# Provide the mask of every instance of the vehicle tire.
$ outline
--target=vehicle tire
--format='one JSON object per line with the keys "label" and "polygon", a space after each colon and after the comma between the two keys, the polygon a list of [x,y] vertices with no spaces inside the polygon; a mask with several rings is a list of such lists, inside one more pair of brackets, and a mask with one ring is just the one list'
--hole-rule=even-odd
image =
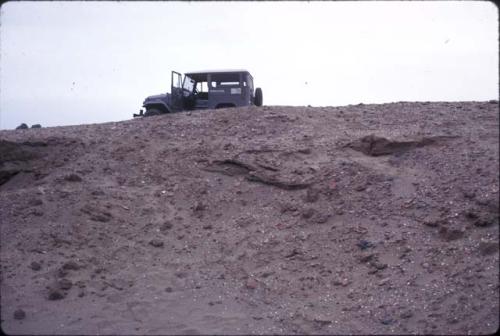
{"label": "vehicle tire", "polygon": [[262,90],[261,88],[257,88],[255,89],[254,104],[257,106],[262,106],[263,102],[263,95]]}
{"label": "vehicle tire", "polygon": [[145,117],[153,116],[162,114],[162,113],[159,109],[153,108],[147,108],[145,113],[144,114]]}

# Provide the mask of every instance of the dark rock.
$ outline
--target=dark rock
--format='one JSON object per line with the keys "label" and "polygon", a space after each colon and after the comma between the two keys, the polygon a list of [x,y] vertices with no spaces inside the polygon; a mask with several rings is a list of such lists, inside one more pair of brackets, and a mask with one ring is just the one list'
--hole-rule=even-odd
{"label": "dark rock", "polygon": [[202,228],[206,230],[210,230],[214,227],[210,224],[205,224],[207,225],[203,225]]}
{"label": "dark rock", "polygon": [[18,310],[14,311],[14,314],[13,315],[15,320],[21,320],[25,318],[26,317],[26,313],[21,309],[17,309]]}
{"label": "dark rock", "polygon": [[20,124],[17,128],[16,126],[16,130],[23,129],[27,129],[29,128],[27,124],[24,123]]}
{"label": "dark rock", "polygon": [[43,216],[44,213],[42,213],[44,212],[37,209],[34,210],[30,213],[32,214],[39,217]]}
{"label": "dark rock", "polygon": [[166,287],[165,290],[167,293],[171,293],[173,291],[172,287]]}
{"label": "dark rock", "polygon": [[162,232],[165,232],[169,230],[173,227],[173,224],[171,222],[167,221],[168,222],[163,223],[160,228],[161,233]]}
{"label": "dark rock", "polygon": [[463,237],[465,233],[463,230],[457,229],[451,229],[447,227],[442,227],[439,229],[439,233],[440,237],[446,241],[451,241],[459,239]]}
{"label": "dark rock", "polygon": [[313,221],[316,223],[321,224],[326,223],[331,216],[330,214],[322,213],[318,213],[313,217]]}
{"label": "dark rock", "polygon": [[498,252],[499,250],[499,244],[495,242],[481,242],[478,248],[480,252],[483,256],[494,254]]}
{"label": "dark rock", "polygon": [[390,317],[385,317],[381,319],[380,322],[385,325],[389,325],[394,323],[396,321]]}
{"label": "dark rock", "polygon": [[360,192],[365,190],[366,189],[366,185],[364,184],[360,184],[358,185],[353,189],[356,191]]}
{"label": "dark rock", "polygon": [[310,218],[314,215],[315,211],[314,209],[310,208],[303,210],[302,213],[302,217],[306,219]]}
{"label": "dark rock", "polygon": [[250,278],[246,281],[245,286],[245,287],[249,289],[253,289],[257,288],[258,283],[257,282],[255,279],[251,278]]}
{"label": "dark rock", "polygon": [[57,289],[50,289],[48,295],[48,300],[60,300],[64,298],[64,296],[62,292]]}
{"label": "dark rock", "polygon": [[196,213],[196,211],[202,211],[206,209],[206,205],[201,202],[196,202],[194,206],[193,205],[193,209]]}
{"label": "dark rock", "polygon": [[407,311],[403,311],[400,315],[401,318],[406,319],[411,318],[413,316],[413,312],[410,310],[405,310]]}
{"label": "dark rock", "polygon": [[378,261],[373,261],[371,264],[374,268],[378,270],[382,270],[386,268],[387,268],[388,265],[384,263],[382,263]]}
{"label": "dark rock", "polygon": [[31,269],[35,271],[37,271],[41,269],[41,265],[37,262],[32,262],[30,265]]}
{"label": "dark rock", "polygon": [[373,243],[370,242],[366,240],[361,240],[356,244],[361,250],[365,250],[367,249],[374,246]]}
{"label": "dark rock", "polygon": [[479,218],[479,214],[477,209],[470,209],[464,213],[467,219],[475,220],[475,219]]}
{"label": "dark rock", "polygon": [[362,263],[365,263],[369,261],[373,260],[375,255],[372,253],[370,254],[363,255],[359,257],[359,261]]}
{"label": "dark rock", "polygon": [[65,277],[67,276],[69,272],[63,268],[59,268],[57,272],[58,277]]}
{"label": "dark rock", "polygon": [[73,173],[71,174],[70,174],[64,177],[65,180],[71,182],[81,182],[82,180],[82,178],[78,175]]}
{"label": "dark rock", "polygon": [[476,194],[474,191],[470,191],[464,190],[466,191],[463,191],[464,198],[468,199],[472,199],[475,198]]}
{"label": "dark rock", "polygon": [[151,246],[159,248],[159,247],[163,247],[164,245],[163,241],[156,239],[154,239],[149,242],[149,243]]}
{"label": "dark rock", "polygon": [[486,227],[491,226],[496,223],[498,223],[498,217],[495,218],[494,216],[485,216],[478,218],[474,221],[474,225],[478,227]]}
{"label": "dark rock", "polygon": [[35,124],[30,127],[33,129],[42,128],[41,124]]}
{"label": "dark rock", "polygon": [[424,218],[423,224],[430,227],[438,227],[442,222],[442,220],[441,219],[431,218],[426,218],[425,220]]}
{"label": "dark rock", "polygon": [[61,279],[60,279],[58,283],[59,287],[64,290],[68,290],[71,289],[72,285],[72,282],[69,280],[65,278]]}
{"label": "dark rock", "polygon": [[29,206],[38,206],[43,204],[43,201],[41,199],[35,198],[33,198],[29,200],[28,203]]}
{"label": "dark rock", "polygon": [[314,203],[315,202],[319,199],[319,195],[320,193],[318,189],[312,188],[311,187],[307,189],[305,197],[305,201],[310,203]]}
{"label": "dark rock", "polygon": [[62,269],[67,270],[77,270],[81,267],[74,261],[69,261],[64,264],[63,263]]}

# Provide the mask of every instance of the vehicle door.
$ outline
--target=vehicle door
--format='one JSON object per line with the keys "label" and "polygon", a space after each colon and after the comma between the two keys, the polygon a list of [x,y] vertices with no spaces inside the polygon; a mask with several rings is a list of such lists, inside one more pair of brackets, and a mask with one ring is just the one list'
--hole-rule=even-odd
{"label": "vehicle door", "polygon": [[172,71],[171,76],[171,104],[174,111],[181,111],[183,108],[183,97],[182,78],[182,74],[179,73],[175,71]]}

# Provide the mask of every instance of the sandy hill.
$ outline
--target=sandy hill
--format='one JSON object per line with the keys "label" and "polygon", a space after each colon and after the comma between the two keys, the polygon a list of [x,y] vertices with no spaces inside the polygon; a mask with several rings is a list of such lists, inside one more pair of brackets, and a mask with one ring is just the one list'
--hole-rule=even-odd
{"label": "sandy hill", "polygon": [[5,333],[30,334],[306,334],[407,334],[493,334],[499,324],[499,101],[484,102],[400,103],[338,107],[295,107],[267,106],[180,113],[114,123],[8,131],[0,131],[1,325]]}

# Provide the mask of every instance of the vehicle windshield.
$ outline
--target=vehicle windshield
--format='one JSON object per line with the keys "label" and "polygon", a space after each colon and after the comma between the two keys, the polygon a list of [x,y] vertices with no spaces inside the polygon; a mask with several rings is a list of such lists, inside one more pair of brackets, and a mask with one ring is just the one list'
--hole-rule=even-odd
{"label": "vehicle windshield", "polygon": [[183,89],[190,92],[193,92],[194,87],[196,82],[191,77],[187,76],[185,76],[183,84]]}

